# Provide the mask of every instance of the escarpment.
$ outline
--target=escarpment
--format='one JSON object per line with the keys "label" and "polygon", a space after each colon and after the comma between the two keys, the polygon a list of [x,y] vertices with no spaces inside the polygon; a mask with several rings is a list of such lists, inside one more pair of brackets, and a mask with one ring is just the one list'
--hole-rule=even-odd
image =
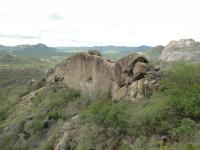
{"label": "escarpment", "polygon": [[136,54],[131,54],[127,56],[122,58],[115,62],[109,60],[96,53],[86,52],[81,52],[75,54],[67,59],[64,63],[58,64],[50,73],[47,78],[47,82],[55,82],[60,81],[64,83],[69,87],[85,92],[92,93],[96,91],[100,91],[105,93],[109,95],[114,100],[118,100],[124,98],[128,98],[133,100],[142,99],[146,96],[150,96],[154,93],[159,89],[159,85],[158,80],[159,82],[160,75],[158,67],[156,69],[148,64],[148,60],[142,55]]}

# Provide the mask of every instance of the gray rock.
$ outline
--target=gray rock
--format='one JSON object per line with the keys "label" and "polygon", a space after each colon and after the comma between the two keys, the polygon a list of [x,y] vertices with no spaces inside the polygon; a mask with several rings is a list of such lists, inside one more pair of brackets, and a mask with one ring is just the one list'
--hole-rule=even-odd
{"label": "gray rock", "polygon": [[131,91],[130,94],[130,98],[136,98],[137,94],[137,92],[135,91]]}
{"label": "gray rock", "polygon": [[[169,62],[181,60],[188,61],[195,61],[199,60],[200,56],[200,49],[197,49],[195,47],[198,43],[200,46],[200,43],[195,41],[191,39],[182,39],[178,41],[171,41],[165,48],[162,53],[160,57],[161,60]],[[191,49],[196,49],[194,50],[190,51]]]}
{"label": "gray rock", "polygon": [[[100,91],[104,93],[109,95],[114,100],[119,100],[131,95],[135,98],[135,93],[140,92],[141,94],[144,93],[144,78],[151,69],[148,65],[148,61],[143,55],[135,54],[131,54],[127,56],[122,58],[115,62],[109,61],[103,57],[101,57],[93,51],[85,52],[77,53],[67,59],[64,63],[58,64],[55,68],[51,70],[51,74],[47,77],[46,82],[48,83],[61,82],[65,84],[69,87],[80,91],[89,93],[90,94],[95,93],[95,91]],[[152,75],[153,77],[156,71],[154,69]],[[138,95],[136,97],[140,98],[143,96]]]}

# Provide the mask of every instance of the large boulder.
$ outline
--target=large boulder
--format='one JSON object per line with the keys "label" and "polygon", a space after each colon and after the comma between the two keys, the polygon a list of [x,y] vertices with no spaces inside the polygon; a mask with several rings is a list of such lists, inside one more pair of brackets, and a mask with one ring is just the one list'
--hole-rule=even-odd
{"label": "large boulder", "polygon": [[83,52],[77,53],[69,58],[63,63],[59,64],[53,69],[52,73],[47,76],[47,82],[55,82],[59,81],[64,83],[68,85],[69,87],[85,92],[93,93],[95,91],[99,91],[103,92],[107,94],[113,98],[113,100],[118,100],[124,98],[136,97],[136,96],[141,98],[143,96],[138,96],[137,92],[138,93],[145,95],[144,84],[144,80],[146,73],[150,70],[150,66],[148,65],[148,61],[143,55],[135,54],[131,54],[127,56],[122,58],[115,62],[113,62],[103,57],[97,51]]}
{"label": "large boulder", "polygon": [[113,76],[115,81],[119,87],[126,85],[127,77],[134,77],[131,79],[133,79],[138,76],[138,71],[139,72],[143,70],[138,70],[135,72],[137,75],[134,76],[133,69],[136,64],[136,69],[137,67],[138,69],[137,65],[138,66],[137,64],[138,62],[143,63],[141,62],[147,63],[148,61],[143,55],[135,54],[131,54],[129,55],[124,57],[118,60],[113,67],[112,72],[113,70]]}
{"label": "large boulder", "polygon": [[94,91],[98,90],[103,91],[107,93],[111,90],[112,86],[113,79],[112,72],[112,63],[111,63],[99,56],[85,52],[81,52],[76,54],[69,58],[63,63],[56,66],[53,73],[47,78],[47,81],[54,81],[56,77],[58,77],[62,78],[62,81],[70,87],[78,90],[85,91]]}

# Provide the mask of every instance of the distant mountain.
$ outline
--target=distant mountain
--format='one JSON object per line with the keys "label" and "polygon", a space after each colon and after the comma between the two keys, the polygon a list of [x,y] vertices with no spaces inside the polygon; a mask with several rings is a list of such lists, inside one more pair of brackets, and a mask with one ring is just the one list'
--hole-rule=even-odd
{"label": "distant mountain", "polygon": [[58,51],[63,52],[74,52],[87,51],[91,49],[93,49],[101,51],[103,53],[117,53],[132,52],[145,51],[151,48],[152,48],[152,47],[144,45],[136,47],[119,46],[114,46],[111,45],[107,46],[101,46],[85,47],[57,47]]}
{"label": "distant mountain", "polygon": [[25,56],[40,56],[38,57],[57,55],[62,55],[62,53],[61,52],[57,52],[57,49],[55,48],[49,47],[43,44],[39,43],[40,44],[32,45],[24,45],[10,46],[6,46],[0,45],[0,53],[11,52],[14,54]]}
{"label": "distant mountain", "polygon": [[9,50],[10,52],[10,48],[11,47],[7,46],[0,45],[0,55],[6,54]]}
{"label": "distant mountain", "polygon": [[20,45],[13,47],[13,50],[15,54],[22,55],[40,56],[45,56],[56,55],[60,55],[60,53],[56,51],[58,50],[55,48],[49,47],[43,44],[39,43],[40,44],[32,45]]}
{"label": "distant mountain", "polygon": [[10,52],[17,55],[24,56],[35,56],[39,57],[52,56],[63,56],[68,55],[65,53],[72,53],[84,51],[93,50],[97,50],[104,54],[105,56],[108,55],[117,55],[117,58],[122,55],[125,54],[136,52],[146,51],[152,48],[153,47],[143,45],[141,46],[136,47],[118,46],[111,46],[113,45],[106,46],[102,46],[84,47],[49,47],[43,44],[39,43],[40,44],[32,45],[24,45],[10,46],[6,46],[0,45],[0,53],[1,55]]}

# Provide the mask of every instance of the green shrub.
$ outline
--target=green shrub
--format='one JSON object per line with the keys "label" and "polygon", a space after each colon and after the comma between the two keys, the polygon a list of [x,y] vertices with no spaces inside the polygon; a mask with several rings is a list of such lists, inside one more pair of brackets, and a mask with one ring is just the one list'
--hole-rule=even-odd
{"label": "green shrub", "polygon": [[80,133],[76,139],[77,139],[77,145],[75,142],[75,144],[69,140],[67,142],[68,147],[69,147],[72,149],[82,150],[95,149],[116,149],[114,148],[117,144],[117,141],[121,140],[121,134],[119,134],[117,130],[109,128],[105,128],[99,125],[98,125],[90,123],[88,124],[84,124],[79,131],[79,133]]}
{"label": "green shrub", "polygon": [[60,120],[53,126],[52,126],[48,133],[48,135],[46,139],[42,141],[37,149],[40,150],[54,150],[54,146],[58,137],[59,137],[59,131],[62,126],[63,126],[64,122],[61,120]]}
{"label": "green shrub", "polygon": [[162,87],[166,90],[163,92],[165,97],[169,100],[169,105],[177,115],[183,118],[190,118],[194,120],[199,119],[200,113],[200,77],[199,79],[200,72],[200,68],[198,64],[186,64],[182,63],[180,66],[180,64],[176,64],[170,71],[166,73],[165,78],[162,83]]}
{"label": "green shrub", "polygon": [[187,144],[186,146],[186,150],[199,150],[200,148],[200,146],[191,144]]}
{"label": "green shrub", "polygon": [[147,138],[145,136],[141,136],[139,137],[135,140],[135,141],[133,145],[133,149],[142,149],[147,150],[148,148],[147,142]]}
{"label": "green shrub", "polygon": [[43,118],[38,116],[36,118],[35,116],[32,122],[32,127],[31,127],[34,132],[40,132],[43,128]]}
{"label": "green shrub", "polygon": [[0,121],[4,120],[6,116],[8,107],[7,98],[3,96],[0,96]]}
{"label": "green shrub", "polygon": [[122,101],[116,104],[108,100],[103,100],[105,101],[99,101],[95,102],[89,106],[86,110],[82,112],[81,117],[84,122],[89,123],[87,122],[92,122],[96,124],[101,125],[107,128],[111,127],[117,129],[123,133],[128,133],[131,126],[130,118],[131,116],[132,110],[131,103],[127,101]]}
{"label": "green shrub", "polygon": [[183,119],[180,126],[176,128],[173,128],[170,133],[171,133],[171,137],[174,139],[179,139],[187,141],[192,136],[194,132],[194,121],[191,120],[191,119],[185,118],[187,119]]}

